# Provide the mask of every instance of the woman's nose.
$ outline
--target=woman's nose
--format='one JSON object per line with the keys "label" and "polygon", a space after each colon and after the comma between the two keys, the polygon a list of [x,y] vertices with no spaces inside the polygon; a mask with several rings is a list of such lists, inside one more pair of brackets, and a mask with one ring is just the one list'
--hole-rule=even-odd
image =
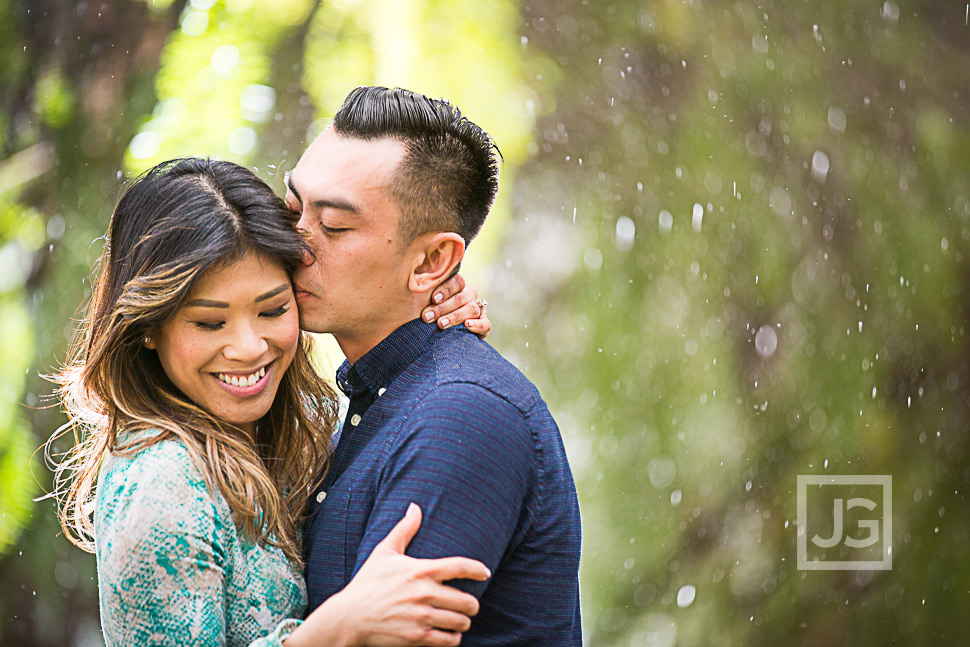
{"label": "woman's nose", "polygon": [[264,336],[251,326],[238,326],[234,331],[225,349],[224,354],[227,359],[248,362],[254,361],[264,356],[270,346]]}

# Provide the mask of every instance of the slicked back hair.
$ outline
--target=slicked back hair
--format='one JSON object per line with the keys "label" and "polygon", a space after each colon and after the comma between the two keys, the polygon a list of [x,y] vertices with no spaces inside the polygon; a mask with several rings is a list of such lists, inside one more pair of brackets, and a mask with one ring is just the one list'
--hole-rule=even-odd
{"label": "slicked back hair", "polygon": [[459,109],[444,99],[433,99],[405,89],[378,87],[358,87],[349,94],[334,119],[333,128],[339,136],[367,140],[387,138],[401,140],[405,145],[405,155],[391,183],[391,192],[402,213],[399,231],[405,246],[421,235],[429,232],[448,231],[460,234],[467,245],[479,232],[494,202],[498,187],[498,161],[502,155],[488,133],[462,115]]}

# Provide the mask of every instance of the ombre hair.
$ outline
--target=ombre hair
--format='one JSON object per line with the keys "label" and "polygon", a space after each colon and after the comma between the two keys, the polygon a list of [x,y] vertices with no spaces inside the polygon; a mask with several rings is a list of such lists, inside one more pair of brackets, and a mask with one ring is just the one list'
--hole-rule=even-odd
{"label": "ombre hair", "polygon": [[337,416],[336,393],[314,370],[309,359],[311,339],[303,332],[292,364],[284,373],[270,411],[255,424],[255,442],[242,431],[214,417],[187,398],[167,377],[156,354],[142,340],[174,315],[202,275],[254,253],[292,272],[308,252],[283,202],[251,171],[230,162],[188,158],[161,163],[136,180],[120,199],[110,223],[91,301],[76,333],[67,365],[54,378],[69,420],[45,445],[50,458],[53,440],[73,430],[74,446],[56,464],[54,495],[59,499],[61,524],[70,541],[86,550],[94,552],[93,515],[99,469],[107,454],[130,455],[166,439],[180,439],[203,474],[210,489],[217,488],[231,508],[236,525],[248,539],[279,547],[293,563],[302,564],[296,521],[304,515],[309,490],[318,483],[329,460],[330,439]]}

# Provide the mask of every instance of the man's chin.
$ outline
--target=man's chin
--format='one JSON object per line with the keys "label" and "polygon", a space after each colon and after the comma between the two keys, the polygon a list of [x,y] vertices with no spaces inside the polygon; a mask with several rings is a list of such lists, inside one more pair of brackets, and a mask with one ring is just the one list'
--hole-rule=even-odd
{"label": "man's chin", "polygon": [[325,322],[320,318],[312,316],[309,312],[305,315],[301,310],[299,320],[301,330],[305,332],[318,334],[327,332]]}

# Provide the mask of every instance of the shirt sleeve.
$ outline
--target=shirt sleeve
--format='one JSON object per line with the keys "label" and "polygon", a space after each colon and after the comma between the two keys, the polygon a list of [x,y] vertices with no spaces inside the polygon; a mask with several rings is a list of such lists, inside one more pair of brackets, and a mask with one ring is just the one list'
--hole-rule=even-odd
{"label": "shirt sleeve", "polygon": [[[407,555],[422,558],[464,556],[480,560],[494,572],[511,544],[518,542],[531,521],[532,511],[528,509],[529,494],[537,482],[537,447],[522,413],[507,401],[481,386],[459,382],[440,387],[417,405],[392,443],[378,484],[375,502],[355,564],[355,574],[376,545],[402,517],[411,501],[421,506],[423,514],[422,526],[408,548]],[[454,581],[458,588],[479,596],[486,590],[487,582]]]}
{"label": "shirt sleeve", "polygon": [[[166,440],[138,453],[133,457],[108,459],[120,463],[107,469],[97,490],[96,537],[101,618],[106,645],[209,646],[226,645],[225,604],[226,549],[223,519],[200,474],[181,445]],[[299,625],[299,620],[287,620],[252,644],[259,647],[276,647]]]}

